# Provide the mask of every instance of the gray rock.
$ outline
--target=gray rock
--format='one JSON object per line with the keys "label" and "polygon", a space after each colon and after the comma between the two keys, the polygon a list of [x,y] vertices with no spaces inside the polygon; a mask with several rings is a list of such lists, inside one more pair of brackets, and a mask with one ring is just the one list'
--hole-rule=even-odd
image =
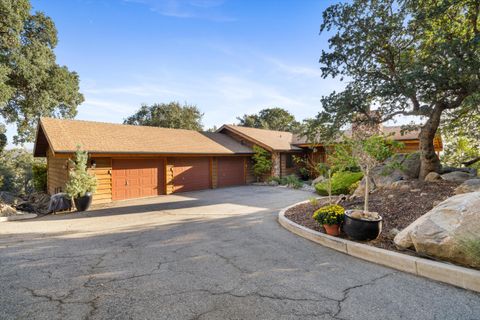
{"label": "gray rock", "polygon": [[476,192],[480,191],[480,179],[476,178],[478,179],[471,179],[467,180],[455,189],[455,194],[460,194],[472,192]]}
{"label": "gray rock", "polygon": [[419,177],[421,164],[420,153],[416,152],[417,153],[406,154],[403,162],[401,162],[402,167],[401,171],[403,172],[405,180],[406,179],[415,179]]}
{"label": "gray rock", "polygon": [[435,172],[432,172],[428,173],[424,180],[428,182],[430,182],[441,181],[442,179],[441,175],[439,173]]}
{"label": "gray rock", "polygon": [[393,240],[400,231],[396,228],[393,228],[392,230],[391,228],[387,234],[387,238]]}
{"label": "gray rock", "polygon": [[472,192],[454,196],[444,201],[419,218],[398,234],[394,239],[396,246],[401,249],[406,249],[412,247],[419,253],[458,263],[469,266],[478,266],[478,262],[471,256],[467,254],[464,248],[459,245],[459,241],[480,234],[480,212],[478,208],[480,207],[480,192]]}
{"label": "gray rock", "polygon": [[478,175],[477,174],[477,169],[473,168],[463,168],[451,167],[445,166],[447,167],[442,167],[441,173],[443,174],[447,173],[454,172],[458,171],[468,173],[474,176]]}
{"label": "gray rock", "polygon": [[465,181],[474,178],[474,176],[468,173],[461,171],[454,171],[449,173],[443,174],[441,175],[442,179],[447,180],[445,181],[458,182],[462,183]]}
{"label": "gray rock", "polygon": [[314,187],[317,184],[322,182],[326,180],[327,179],[323,176],[320,176],[316,178],[312,181],[311,185]]}

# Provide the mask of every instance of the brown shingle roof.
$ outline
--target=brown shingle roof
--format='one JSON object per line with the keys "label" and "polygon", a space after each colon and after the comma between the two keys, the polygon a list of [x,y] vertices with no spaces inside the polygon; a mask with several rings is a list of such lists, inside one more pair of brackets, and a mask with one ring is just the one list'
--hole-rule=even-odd
{"label": "brown shingle roof", "polygon": [[41,143],[43,135],[47,139],[48,143],[55,153],[69,153],[75,151],[78,145],[92,153],[117,153],[182,154],[248,154],[253,152],[250,148],[239,143],[224,134],[216,133],[204,133],[188,130],[116,124],[88,121],[41,118],[35,149],[35,156],[44,156],[47,148]]}
{"label": "brown shingle roof", "polygon": [[276,151],[296,151],[301,149],[293,145],[292,144],[294,140],[294,134],[287,132],[262,129],[246,127],[231,125],[224,125],[216,132],[220,132],[224,130],[229,130],[234,133],[238,134],[259,145],[268,149]]}

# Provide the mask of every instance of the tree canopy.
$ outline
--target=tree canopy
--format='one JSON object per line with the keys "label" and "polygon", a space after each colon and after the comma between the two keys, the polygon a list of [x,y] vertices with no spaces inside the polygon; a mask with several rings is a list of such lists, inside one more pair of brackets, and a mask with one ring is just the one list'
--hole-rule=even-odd
{"label": "tree canopy", "polygon": [[300,124],[291,113],[284,109],[277,107],[272,108],[267,108],[260,111],[256,114],[246,114],[241,117],[237,117],[240,126],[273,130],[284,131],[288,131],[292,132],[298,130]]}
{"label": "tree canopy", "polygon": [[52,20],[41,12],[30,14],[31,6],[29,0],[1,0],[0,5],[0,117],[7,123],[14,123],[17,127],[17,134],[14,138],[15,143],[33,142],[38,118],[42,116],[73,118],[77,112],[77,106],[83,102],[83,96],[79,91],[79,76],[74,72],[69,71],[67,67],[58,65],[53,51],[57,44],[57,31]]}
{"label": "tree canopy", "polygon": [[345,89],[322,98],[323,110],[312,123],[318,127],[328,127],[332,133],[349,123],[356,114],[363,114],[366,122],[385,122],[399,116],[421,116],[426,121],[420,126],[421,178],[431,171],[439,171],[440,163],[434,149],[433,140],[444,112],[461,110],[469,114],[472,100],[479,96],[480,88],[480,23],[479,14],[480,0],[451,0],[439,1],[417,0],[354,0],[350,2],[332,5],[324,11],[321,32],[334,32],[329,41],[329,51],[322,51],[320,62],[323,77],[339,77],[347,80]]}
{"label": "tree canopy", "polygon": [[124,120],[124,124],[138,125],[160,127],[169,128],[184,129],[200,131],[203,129],[202,121],[203,113],[194,105],[185,104],[181,105],[177,102],[171,102],[167,104],[163,103],[158,104],[154,104],[150,106],[146,105],[142,105],[140,109],[133,115]]}

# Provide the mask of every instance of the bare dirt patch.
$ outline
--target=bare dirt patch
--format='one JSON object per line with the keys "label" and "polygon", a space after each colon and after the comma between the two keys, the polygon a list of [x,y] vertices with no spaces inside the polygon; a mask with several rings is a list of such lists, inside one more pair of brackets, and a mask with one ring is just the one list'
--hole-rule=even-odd
{"label": "bare dirt patch", "polygon": [[[383,218],[383,229],[379,238],[373,241],[367,242],[367,244],[377,247],[397,251],[390,233],[392,229],[402,230],[418,218],[429,211],[440,202],[454,195],[454,189],[460,184],[452,182],[444,181],[433,182],[411,181],[408,189],[401,190],[399,189],[382,189],[374,191],[370,196],[370,211],[377,211]],[[286,217],[296,223],[319,232],[325,232],[323,228],[312,217],[313,212],[319,207],[326,204],[328,200],[319,201],[316,207],[309,203],[301,204],[291,208],[285,214]],[[352,200],[344,200],[338,203],[347,209],[363,209],[363,198],[357,198]],[[340,237],[348,238],[345,234],[341,233]]]}

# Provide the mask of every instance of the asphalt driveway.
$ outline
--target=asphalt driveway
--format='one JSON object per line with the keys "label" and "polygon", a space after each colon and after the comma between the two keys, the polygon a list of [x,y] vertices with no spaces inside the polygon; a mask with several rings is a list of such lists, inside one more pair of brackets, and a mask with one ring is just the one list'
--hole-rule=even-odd
{"label": "asphalt driveway", "polygon": [[45,217],[29,221],[0,224],[0,319],[426,319],[480,319],[480,295],[369,263],[336,252],[293,235],[278,225],[276,216],[280,208],[309,197],[308,193],[280,188],[249,186],[205,191],[124,202],[117,207],[104,207],[87,213]]}

